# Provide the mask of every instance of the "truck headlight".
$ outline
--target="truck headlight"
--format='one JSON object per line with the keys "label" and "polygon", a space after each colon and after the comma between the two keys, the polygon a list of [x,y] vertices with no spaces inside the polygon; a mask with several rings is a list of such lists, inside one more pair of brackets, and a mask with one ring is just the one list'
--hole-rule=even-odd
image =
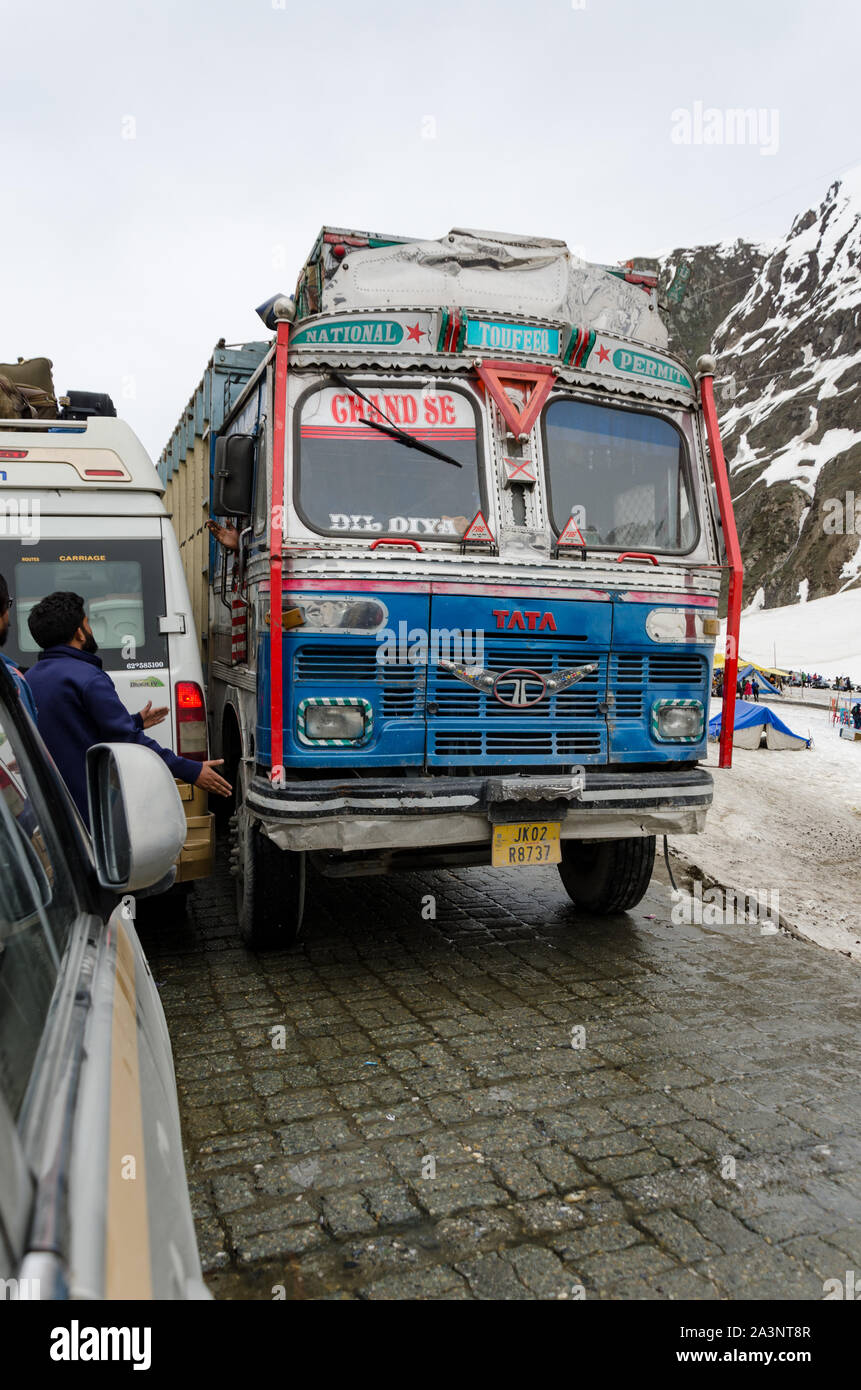
{"label": "truck headlight", "polygon": [[656,701],[652,707],[651,718],[652,735],[658,740],[690,743],[697,742],[703,737],[704,727],[704,706],[699,700],[675,700],[667,699]]}
{"label": "truck headlight", "polygon": [[373,725],[373,709],[369,702],[361,699],[344,697],[319,697],[301,700],[297,712],[297,730],[299,741],[305,744],[317,746],[349,746],[365,741],[370,735]]}
{"label": "truck headlight", "polygon": [[645,623],[646,635],[655,642],[664,643],[704,643],[714,638],[720,627],[719,621],[714,617],[714,611],[691,608],[654,608],[647,613]]}
{"label": "truck headlight", "polygon": [[343,633],[362,633],[375,632],[388,623],[388,612],[386,605],[376,598],[367,598],[364,594],[350,595],[303,594],[297,593],[289,596],[303,614],[305,635],[317,631],[337,630]]}

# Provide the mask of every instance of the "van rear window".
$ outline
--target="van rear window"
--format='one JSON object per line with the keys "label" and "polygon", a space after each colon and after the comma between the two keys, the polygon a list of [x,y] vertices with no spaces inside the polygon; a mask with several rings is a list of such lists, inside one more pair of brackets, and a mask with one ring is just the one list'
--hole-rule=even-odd
{"label": "van rear window", "polygon": [[14,565],[6,565],[5,546],[0,547],[0,570],[5,574],[14,600],[6,655],[31,665],[38,652],[26,621],[31,610],[45,595],[58,590],[75,592],[82,597],[98,647],[109,670],[166,664],[166,639],[160,634],[158,620],[165,611],[161,546],[159,541],[98,541],[74,542],[43,539],[36,546],[18,549]]}

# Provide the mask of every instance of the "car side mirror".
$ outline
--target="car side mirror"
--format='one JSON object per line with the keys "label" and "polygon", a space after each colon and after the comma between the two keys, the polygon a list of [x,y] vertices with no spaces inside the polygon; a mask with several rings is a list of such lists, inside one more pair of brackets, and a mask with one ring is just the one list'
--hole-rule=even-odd
{"label": "car side mirror", "polygon": [[105,743],[92,746],[87,753],[87,785],[92,836],[99,884],[118,893],[139,891],[163,883],[166,889],[173,880],[172,869],[185,842],[187,826],[182,803],[172,775],[160,757],[149,748],[135,744]]}
{"label": "car side mirror", "polygon": [[213,515],[250,517],[253,507],[253,496],[255,441],[253,435],[236,434],[218,438],[215,447],[213,502]]}

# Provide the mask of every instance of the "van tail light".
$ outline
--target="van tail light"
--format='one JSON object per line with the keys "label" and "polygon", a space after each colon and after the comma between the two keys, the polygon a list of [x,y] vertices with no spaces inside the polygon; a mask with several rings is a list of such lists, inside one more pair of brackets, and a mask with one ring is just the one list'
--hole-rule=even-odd
{"label": "van tail light", "polygon": [[193,760],[205,761],[207,756],[207,729],[205,704],[202,690],[197,683],[189,681],[178,681],[175,686],[177,738],[177,750],[180,756]]}

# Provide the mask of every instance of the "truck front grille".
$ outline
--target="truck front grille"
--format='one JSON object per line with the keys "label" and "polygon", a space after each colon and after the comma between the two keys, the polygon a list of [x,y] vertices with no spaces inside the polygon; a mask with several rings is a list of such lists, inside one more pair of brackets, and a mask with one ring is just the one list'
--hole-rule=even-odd
{"label": "truck front grille", "polygon": [[430,733],[429,751],[437,757],[470,761],[482,759],[511,757],[516,761],[544,757],[576,760],[582,757],[598,757],[602,751],[602,735],[600,730],[585,731],[557,730],[548,729],[540,731],[518,729],[502,732],[481,730],[472,732],[455,730],[447,731],[437,729]]}
{"label": "truck front grille", "polygon": [[482,665],[499,672],[515,667],[528,668],[546,677],[561,669],[593,663],[599,668],[568,690],[519,711],[501,703],[490,694],[472,688],[435,664],[429,666],[377,662],[377,643],[350,639],[301,645],[293,654],[293,676],[312,693],[336,693],[345,687],[374,701],[381,721],[426,720],[428,761],[524,763],[547,761],[605,761],[608,756],[607,712],[613,723],[620,720],[643,721],[654,697],[682,685],[693,695],[704,689],[707,665],[700,654],[681,651],[636,653],[592,651],[581,641],[563,638],[508,637],[493,633],[486,635]]}

